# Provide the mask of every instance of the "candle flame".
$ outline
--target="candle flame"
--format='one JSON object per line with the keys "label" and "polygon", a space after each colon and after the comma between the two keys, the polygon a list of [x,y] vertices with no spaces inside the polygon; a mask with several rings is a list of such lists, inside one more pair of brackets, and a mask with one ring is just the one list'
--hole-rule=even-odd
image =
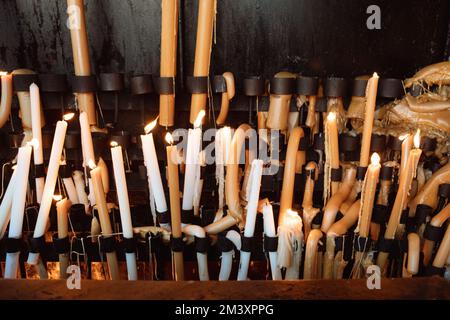
{"label": "candle flame", "polygon": [[420,146],[420,130],[419,128],[414,136],[414,144],[415,148],[419,148]]}
{"label": "candle flame", "polygon": [[96,167],[96,166],[95,162],[91,159],[89,159],[88,164],[89,168],[91,169],[95,169]]}
{"label": "candle flame", "polygon": [[376,152],[372,154],[371,159],[371,164],[374,165],[379,165],[380,161],[380,155],[379,157],[378,152],[377,154]]}
{"label": "candle flame", "polygon": [[377,78],[379,78],[378,74],[376,73],[378,72],[374,72],[372,77]]}
{"label": "candle flame", "polygon": [[68,121],[72,120],[74,118],[75,114],[76,113],[70,112],[63,115],[63,120]]}
{"label": "candle flame", "polygon": [[194,123],[194,127],[196,128],[200,127],[201,124],[204,117],[206,113],[205,114],[205,110],[201,110],[198,114],[196,119]]}
{"label": "candle flame", "polygon": [[16,164],[12,166],[12,170],[15,170],[17,168],[17,164]]}
{"label": "candle flame", "polygon": [[31,146],[35,149],[39,148],[39,144],[40,145],[38,140],[35,138],[34,138],[27,143],[27,144]]}
{"label": "candle flame", "polygon": [[147,134],[149,134],[154,128],[157,124],[157,119],[158,121],[159,115],[156,119],[149,123],[144,127],[144,132]]}
{"label": "candle flame", "polygon": [[111,147],[117,147],[119,144],[115,141],[111,141],[110,144]]}
{"label": "candle flame", "polygon": [[409,135],[410,134],[405,133],[407,134],[404,134],[398,137],[399,140],[402,141],[406,139]]}
{"label": "candle flame", "polygon": [[4,71],[0,71],[0,76],[6,76],[8,73]]}
{"label": "candle flame", "polygon": [[167,132],[165,136],[165,138],[166,142],[170,144],[171,145],[172,145],[174,141],[172,136],[170,132]]}
{"label": "candle flame", "polygon": [[54,195],[53,198],[57,203],[59,201],[62,200],[62,195]]}
{"label": "candle flame", "polygon": [[327,121],[334,121],[336,118],[336,114],[333,112],[329,112],[327,116]]}

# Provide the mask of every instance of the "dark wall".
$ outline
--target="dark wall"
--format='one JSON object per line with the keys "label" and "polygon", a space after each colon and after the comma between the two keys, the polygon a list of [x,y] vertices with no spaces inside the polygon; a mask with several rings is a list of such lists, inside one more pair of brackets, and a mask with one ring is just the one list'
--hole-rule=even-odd
{"label": "dark wall", "polygon": [[[385,76],[405,76],[414,72],[418,67],[448,58],[447,40],[450,10],[450,0],[401,1],[359,0],[218,0],[217,31],[217,42],[213,51],[212,73],[220,73],[230,69],[239,78],[247,74],[262,74],[269,77],[281,69],[323,75],[327,74],[349,76],[376,71]],[[96,72],[112,71],[144,73],[159,73],[159,60],[161,0],[85,0],[89,38],[93,67]],[[73,72],[69,32],[66,26],[66,0],[1,0],[0,5],[0,68],[9,70],[20,67],[27,67],[42,72]],[[197,10],[198,0],[180,0],[182,9],[183,72],[185,76],[192,72],[195,45]],[[370,31],[366,27],[366,7],[372,3],[381,7],[381,30]]]}

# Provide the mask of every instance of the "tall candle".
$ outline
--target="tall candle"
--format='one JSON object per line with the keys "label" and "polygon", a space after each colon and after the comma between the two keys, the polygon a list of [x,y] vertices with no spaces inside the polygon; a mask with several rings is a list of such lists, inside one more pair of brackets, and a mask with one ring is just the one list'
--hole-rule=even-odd
{"label": "tall candle", "polygon": [[[67,12],[69,15],[69,26],[72,46],[72,50],[74,63],[75,75],[80,76],[87,76],[91,75],[91,69],[89,57],[89,50],[86,26],[86,22],[84,8],[84,0],[67,0]],[[96,118],[94,100],[94,93],[77,93],[77,99],[80,110],[87,113],[89,125],[92,125],[96,124]]]}
{"label": "tall candle", "polygon": [[[420,145],[420,132],[419,129],[414,137],[414,146],[415,148],[410,151],[407,164],[400,177],[400,179],[397,193],[384,236],[385,239],[394,239],[397,228],[399,224],[402,212],[410,190],[412,181],[416,173],[417,167],[422,151],[419,147]],[[377,265],[384,269],[388,255],[386,252],[380,252],[377,259]]]}
{"label": "tall candle", "polygon": [[[44,162],[42,146],[41,117],[41,110],[40,95],[38,86],[34,83],[30,85],[31,114],[32,122],[32,127],[33,139],[36,141],[33,143],[33,147],[34,165],[43,165]],[[42,194],[43,190],[45,181],[44,177],[35,177],[36,190],[36,194],[37,202],[41,204]]]}
{"label": "tall candle", "polygon": [[79,201],[85,206],[86,213],[89,209],[89,200],[85,190],[85,184],[82,171],[78,170],[73,171],[73,178],[78,197]]}
{"label": "tall candle", "polygon": [[162,182],[156,151],[153,138],[151,131],[156,124],[156,120],[146,126],[146,135],[141,135],[142,146],[145,164],[147,172],[147,176],[149,181],[149,188],[152,192],[154,196],[157,212],[163,213],[167,211],[167,205]]}
{"label": "tall candle", "polygon": [[[35,228],[33,235],[34,238],[38,238],[44,235],[47,225],[51,206],[58,174],[61,158],[67,127],[67,122],[63,120],[57,122],[49,162],[43,193],[42,199]],[[28,257],[28,263],[34,265],[38,263],[39,253],[30,253]]]}
{"label": "tall candle", "polygon": [[[339,153],[338,132],[336,114],[333,112],[329,112],[327,118],[326,124],[327,130],[327,139],[328,143],[327,144],[328,154],[326,154],[326,157],[329,157],[330,169],[339,169],[340,164],[339,159]],[[338,191],[339,183],[338,181],[331,181],[331,194],[334,195]]]}
{"label": "tall candle", "polygon": [[402,139],[401,156],[400,166],[399,170],[398,175],[401,176],[408,163],[409,154],[410,154],[413,144],[413,138],[411,135],[407,134],[400,137],[401,141]]}
{"label": "tall candle", "polygon": [[[83,166],[87,169],[91,160],[95,162],[95,154],[94,152],[91,131],[88,118],[88,114],[85,112],[81,112],[79,116],[80,127],[81,135],[81,142],[83,158]],[[90,178],[88,178],[88,183],[89,191],[88,199],[92,207],[96,204],[95,199],[92,188],[92,183]]]}
{"label": "tall candle", "polygon": [[[101,171],[101,167],[96,167],[92,160],[89,165],[92,170],[90,172],[94,194],[96,199],[96,205],[100,222],[101,232],[104,238],[111,237],[112,229],[105,195],[102,183]],[[117,256],[115,251],[106,253],[109,271],[110,278],[113,280],[119,280],[119,272],[118,265]]]}
{"label": "tall candle", "polygon": [[2,128],[4,124],[8,121],[10,113],[13,94],[12,75],[5,72],[0,72],[1,82],[1,89],[0,112],[0,128]]}
{"label": "tall candle", "polygon": [[[213,28],[216,8],[216,0],[199,0],[197,32],[195,58],[193,76],[198,77],[205,77],[209,75],[210,58],[212,47]],[[200,111],[206,109],[207,93],[201,93],[199,94],[192,94],[191,103],[190,122],[194,123]]]}
{"label": "tall candle", "polygon": [[215,146],[216,172],[216,181],[218,185],[219,208],[223,208],[224,204],[225,172],[226,161],[228,156],[231,143],[231,131],[230,127],[223,127],[216,131]]}
{"label": "tall candle", "polygon": [[194,188],[192,187],[196,179],[196,176],[200,165],[198,157],[201,150],[201,145],[202,131],[200,127],[202,119],[205,114],[204,110],[198,114],[197,119],[194,124],[194,129],[189,129],[188,136],[187,146],[185,175],[183,193],[182,210],[193,210],[194,193]]}
{"label": "tall candle", "polygon": [[[275,237],[276,233],[272,205],[268,202],[266,202],[263,207],[263,216],[264,234],[268,237]],[[270,264],[271,268],[272,280],[282,280],[281,271],[277,266],[277,251],[273,252],[269,252],[269,256]]]}
{"label": "tall candle", "polygon": [[[175,77],[176,73],[177,51],[177,41],[178,19],[178,0],[162,0],[161,45],[160,68],[160,77]],[[175,94],[160,94],[160,102],[159,123],[164,126],[173,126],[174,122],[174,112]]]}
{"label": "tall candle", "polygon": [[10,220],[12,203],[15,192],[15,182],[17,174],[15,169],[9,181],[8,186],[3,196],[2,201],[0,207],[0,239],[2,239],[6,231],[8,224]]}
{"label": "tall candle", "polygon": [[366,89],[366,103],[364,119],[364,123],[362,137],[361,145],[360,162],[360,167],[368,167],[370,149],[371,141],[372,130],[374,121],[374,115],[376,103],[377,92],[379,76],[375,72],[372,77],[368,81]]}
{"label": "tall candle", "polygon": [[[8,236],[11,238],[20,239],[22,235],[23,222],[26,198],[26,194],[28,183],[29,170],[31,158],[32,147],[28,145],[23,147],[19,148],[17,159],[17,166],[16,170],[17,174],[16,180],[14,186],[14,196],[12,204],[9,232]],[[17,277],[19,257],[20,252],[13,253],[7,253],[6,258],[6,265],[4,277],[6,279],[13,279]]]}
{"label": "tall candle", "polygon": [[359,236],[362,237],[368,237],[372,213],[376,192],[379,175],[381,167],[380,162],[380,158],[377,153],[373,153],[371,159],[371,163],[368,168],[365,179],[364,183],[362,196],[361,201],[360,215],[360,219],[358,224]]}
{"label": "tall candle", "polygon": [[[247,211],[246,216],[246,220],[244,232],[244,236],[249,238],[253,237],[255,228],[257,209],[258,205],[261,181],[263,162],[262,160],[255,160],[251,163],[250,180],[248,186],[249,190],[248,195]],[[247,280],[247,276],[251,253],[246,251],[241,251],[240,259],[240,263],[239,267],[237,280]]]}
{"label": "tall candle", "polygon": [[[179,184],[178,167],[178,163],[176,162],[177,156],[177,147],[171,145],[166,148],[167,160],[167,170],[169,187],[171,216],[171,225],[173,238],[180,238],[182,234],[180,200]],[[183,252],[173,252],[174,265],[175,271],[175,280],[179,281],[184,279],[184,275]],[[174,143],[172,137],[168,132],[165,140],[170,144]]]}
{"label": "tall candle", "polygon": [[[58,239],[65,239],[68,235],[68,213],[71,205],[71,201],[66,198],[62,199],[62,196],[54,196],[54,199],[57,201],[56,205],[57,215],[57,223]],[[69,256],[68,252],[64,253],[59,253],[59,260],[60,278],[63,279],[67,278],[67,270],[69,263]]]}
{"label": "tall candle", "polygon": [[[122,150],[121,146],[114,146],[112,142],[111,153],[117,197],[119,205],[123,236],[128,239],[133,239],[133,232],[131,216],[127,186],[124,165]],[[126,253],[127,259],[128,280],[137,280],[137,275],[136,258],[134,252],[128,253]]]}

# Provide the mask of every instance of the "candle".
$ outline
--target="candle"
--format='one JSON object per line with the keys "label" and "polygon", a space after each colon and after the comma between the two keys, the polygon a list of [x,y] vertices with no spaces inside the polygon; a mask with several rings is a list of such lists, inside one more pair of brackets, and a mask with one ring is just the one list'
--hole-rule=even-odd
{"label": "candle", "polygon": [[376,103],[377,92],[379,76],[375,72],[372,77],[368,81],[366,89],[366,103],[364,119],[364,123],[362,137],[361,145],[360,162],[359,166],[364,168],[368,166],[371,141],[372,130],[374,119],[374,115]]}
{"label": "candle", "polygon": [[[43,193],[35,228],[33,235],[34,238],[39,238],[44,235],[47,225],[56,183],[57,181],[62,152],[67,128],[67,122],[63,120],[57,122],[49,162]],[[39,253],[30,253],[28,259],[28,263],[34,265],[38,263]]]}
{"label": "candle", "polygon": [[85,184],[82,171],[76,170],[73,173],[73,178],[78,198],[80,202],[80,203],[84,204],[85,208],[85,211],[88,212],[89,208],[89,202],[88,197],[85,190]]}
{"label": "candle", "polygon": [[[177,40],[178,18],[178,0],[162,0],[161,45],[160,68],[160,77],[175,77],[176,73],[177,51]],[[160,94],[160,102],[159,123],[164,126],[173,126],[174,122],[174,110],[175,94]]]}
{"label": "candle", "polygon": [[5,72],[0,72],[1,82],[1,89],[0,112],[0,129],[8,121],[10,113],[13,94],[12,75]]}
{"label": "candle", "polygon": [[359,220],[358,227],[355,231],[355,233],[359,232],[359,237],[368,237],[372,213],[375,197],[379,175],[381,167],[380,162],[380,158],[377,153],[373,153],[371,157],[371,163],[367,171],[364,183],[361,201],[360,216]]}
{"label": "candle", "polygon": [[[35,140],[35,143],[33,143],[33,147],[34,165],[43,165],[44,162],[42,146],[42,134],[41,130],[42,126],[41,121],[41,109],[40,96],[39,89],[37,85],[33,83],[30,86],[31,115],[32,121],[32,126],[33,140]],[[44,177],[35,177],[37,203],[41,203],[43,189],[45,180]]]}
{"label": "candle", "polygon": [[413,145],[413,138],[411,135],[407,134],[399,137],[399,138],[402,142],[401,153],[401,159],[399,171],[398,173],[399,177],[401,176],[403,171],[407,165],[408,161],[408,158]]}
{"label": "candle", "polygon": [[[68,235],[68,213],[70,208],[72,204],[71,201],[66,198],[62,199],[62,195],[56,195],[53,197],[56,202],[57,218],[57,230],[59,239],[65,239]],[[68,252],[64,253],[59,253],[59,260],[60,278],[63,279],[67,278],[67,273],[66,271],[68,267],[69,263],[69,257]]]}
{"label": "candle", "polygon": [[[95,156],[94,152],[91,132],[88,118],[88,114],[85,112],[81,112],[79,117],[81,136],[81,142],[83,158],[83,167],[88,168],[89,163],[91,160],[95,162]],[[89,191],[88,199],[92,207],[96,204],[95,197],[93,193],[91,180],[89,177],[88,182]]]}
{"label": "candle", "polygon": [[335,195],[338,190],[339,185],[339,181],[331,181],[331,171],[333,169],[339,169],[340,164],[339,161],[339,153],[338,132],[336,116],[335,112],[331,112],[327,114],[326,129],[326,151],[325,149],[327,159],[325,160],[328,165],[326,172],[327,179],[326,177],[327,188],[324,188],[325,197],[326,201],[328,199],[329,187],[330,186],[329,181],[331,182],[331,195]]}
{"label": "candle", "polygon": [[224,204],[225,173],[225,169],[227,157],[228,156],[231,143],[231,131],[230,127],[223,127],[216,131],[215,147],[216,169],[216,182],[218,185],[218,191],[219,209],[223,208]]}
{"label": "candle", "polygon": [[17,174],[15,168],[11,177],[7,188],[3,196],[2,201],[0,207],[0,239],[2,239],[5,233],[10,219],[12,203],[15,191],[15,182]]}
{"label": "candle", "polygon": [[[268,202],[266,202],[263,207],[263,216],[264,234],[268,237],[272,238],[276,236],[276,233],[272,205]],[[269,252],[269,256],[270,264],[271,268],[272,280],[282,280],[281,271],[277,266],[277,251]]]}
{"label": "candle", "polygon": [[[100,167],[96,167],[92,159],[89,164],[93,190],[95,197],[96,201],[96,205],[100,222],[102,236],[105,238],[111,237],[112,230],[104,189],[102,184],[101,169]],[[109,271],[109,273],[111,280],[119,280],[119,273],[117,257],[115,251],[111,252],[106,253]]]}
{"label": "candle", "polygon": [[[212,48],[212,43],[213,29],[216,6],[216,0],[199,0],[198,11],[198,17],[197,32],[195,56],[193,75],[195,77],[205,77],[209,75],[210,60],[210,56]],[[199,94],[192,94],[191,103],[190,122],[194,123],[200,111],[205,110],[207,98],[207,93],[201,93]]]}
{"label": "candle", "polygon": [[[172,147],[173,139],[170,133],[167,133],[165,139],[170,145],[166,147],[167,161],[167,170],[169,187],[170,199],[171,221],[172,237],[178,239],[182,237],[180,201],[179,180],[178,172],[177,151],[176,145]],[[173,252],[173,264],[175,271],[175,280],[179,281],[184,279],[184,275],[183,252]]]}
{"label": "candle", "polygon": [[187,211],[193,209],[194,194],[194,190],[193,185],[199,173],[199,169],[200,165],[198,157],[201,150],[202,132],[201,127],[201,122],[205,114],[204,110],[200,111],[194,124],[194,129],[189,129],[188,136],[186,158],[186,164],[183,194],[182,209]]}
{"label": "candle", "polygon": [[302,127],[297,127],[290,133],[286,155],[286,159],[284,171],[283,176],[283,181],[281,194],[280,205],[279,225],[282,225],[285,214],[292,206],[293,202],[293,197],[295,177],[295,167],[297,156],[298,147],[301,139],[305,136]]}
{"label": "candle", "polygon": [[[30,163],[31,159],[31,153],[32,149],[30,145],[19,148],[17,159],[17,166],[16,171],[17,176],[14,185],[14,195],[12,203],[10,224],[8,238],[20,239],[22,236],[22,231],[27,189]],[[13,253],[7,253],[6,258],[6,265],[4,277],[6,279],[15,279],[17,276],[19,257],[20,252]]]}
{"label": "candle", "polygon": [[68,178],[63,178],[63,183],[69,199],[72,204],[78,204],[80,203],[77,192],[76,187],[72,178],[73,177],[66,177]]}
{"label": "candle", "polygon": [[[385,239],[394,239],[396,231],[400,221],[402,211],[406,202],[413,178],[416,174],[417,167],[422,151],[419,147],[420,145],[420,130],[418,130],[414,137],[414,148],[410,151],[407,164],[401,174],[397,193],[391,213],[384,236]],[[388,252],[380,252],[377,259],[377,265],[384,269],[388,255]]]}
{"label": "candle", "polygon": [[[252,238],[254,234],[257,210],[258,205],[261,181],[262,171],[263,165],[263,161],[255,159],[251,164],[250,179],[248,185],[248,199],[246,216],[246,220],[244,232],[244,236],[248,238]],[[252,252],[243,251],[241,250],[240,258],[240,262],[237,279],[238,281],[247,280],[247,276],[251,253]]]}
{"label": "candle", "polygon": [[142,146],[144,158],[144,162],[146,167],[148,180],[149,184],[149,188],[153,194],[156,204],[156,208],[159,213],[163,213],[167,211],[167,206],[159,168],[157,156],[152,133],[151,132],[155,125],[157,120],[154,120],[146,126],[145,130],[146,134],[141,136]]}
{"label": "candle", "polygon": [[[84,0],[67,0],[67,12],[69,15],[69,26],[71,38],[73,58],[74,62],[75,75],[80,76],[87,76],[91,75],[91,69],[89,57],[89,49],[87,36],[84,6]],[[96,124],[96,119],[94,99],[94,93],[78,93],[76,94],[78,105],[81,111],[87,113],[88,121],[90,125]]]}
{"label": "candle", "polygon": [[[133,239],[133,231],[127,186],[126,180],[123,157],[121,146],[118,146],[112,142],[111,155],[113,166],[114,176],[116,188],[116,193],[119,205],[123,236],[128,239]],[[137,280],[137,275],[136,258],[134,252],[126,252],[127,262],[128,280]]]}

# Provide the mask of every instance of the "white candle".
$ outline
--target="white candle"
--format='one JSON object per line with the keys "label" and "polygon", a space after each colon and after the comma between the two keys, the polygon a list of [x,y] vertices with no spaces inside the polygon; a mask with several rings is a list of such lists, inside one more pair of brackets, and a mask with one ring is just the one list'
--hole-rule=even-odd
{"label": "white candle", "polygon": [[[116,193],[119,205],[123,236],[128,239],[133,239],[133,232],[130,208],[124,165],[122,150],[121,146],[117,146],[112,142],[111,154],[116,188]],[[128,280],[137,280],[137,274],[136,261],[131,258],[136,256],[132,253],[126,253],[127,259]],[[132,256],[128,257],[131,254]]]}
{"label": "white candle", "polygon": [[[52,202],[60,164],[61,158],[67,127],[67,122],[63,120],[57,122],[50,157],[48,169],[43,194],[34,232],[33,237],[38,238],[44,235]],[[38,263],[39,254],[35,253],[30,253],[28,259],[28,263],[34,265]]]}
{"label": "white candle", "polygon": [[183,193],[182,210],[193,210],[194,194],[194,188],[192,187],[195,182],[198,169],[199,165],[200,167],[198,156],[201,151],[201,145],[202,131],[200,127],[202,119],[205,114],[204,110],[201,110],[194,124],[194,129],[189,129],[188,134],[187,148],[186,157],[185,175]]}
{"label": "white candle", "polygon": [[227,158],[228,153],[229,155],[229,150],[231,143],[231,131],[230,127],[225,127],[218,130],[216,135],[215,142],[216,171],[216,181],[218,185],[219,208],[223,208],[225,201],[224,195],[225,181],[225,169]]}
{"label": "white candle", "polygon": [[63,178],[63,183],[65,187],[68,197],[72,204],[80,204],[77,191],[73,180],[72,177],[67,177],[69,178]]}
{"label": "white candle", "polygon": [[[42,146],[42,134],[41,130],[42,126],[41,117],[41,108],[39,88],[36,84],[32,83],[30,86],[31,118],[32,122],[32,128],[33,140],[35,140],[35,143],[33,143],[33,149],[34,165],[42,165],[44,162]],[[45,180],[44,177],[38,177],[35,179],[36,187],[36,194],[37,202],[41,203],[43,189]]]}
{"label": "white candle", "polygon": [[8,121],[11,109],[12,100],[13,96],[13,89],[12,76],[10,73],[8,76],[7,72],[0,72],[1,82],[1,88],[0,111],[0,128]]}
{"label": "white candle", "polygon": [[[263,162],[264,161],[255,159],[251,164],[250,179],[248,185],[249,190],[248,195],[248,202],[247,207],[246,222],[244,232],[244,236],[249,238],[253,237],[254,233],[256,219],[257,209],[259,199]],[[251,253],[252,252],[241,251],[240,259],[240,263],[237,280],[247,280],[247,276]]]}
{"label": "white candle", "polygon": [[68,214],[71,203],[67,198],[62,199],[62,197],[60,196],[54,196],[54,199],[58,201],[56,202],[57,218],[57,225],[58,237],[59,239],[63,239],[67,237],[68,235]]}
{"label": "white candle", "polygon": [[157,120],[153,120],[150,124],[146,126],[147,135],[141,135],[142,146],[144,158],[144,162],[146,167],[148,180],[149,180],[149,189],[151,189],[153,195],[156,203],[156,208],[159,213],[163,213],[167,211],[167,205],[164,191],[159,167],[158,162],[156,151],[153,138],[151,131],[156,124]]}
{"label": "white candle", "polygon": [[[268,237],[272,238],[276,236],[276,233],[272,206],[270,203],[266,203],[263,207],[263,216],[264,234]],[[277,251],[273,252],[269,252],[269,256],[270,264],[271,268],[272,280],[280,280],[282,279],[280,270],[277,266]]]}
{"label": "white candle", "polygon": [[88,197],[85,190],[85,184],[82,171],[76,170],[73,173],[73,178],[76,190],[78,197],[80,203],[84,204],[86,212],[88,212],[89,208],[89,202]]}
{"label": "white candle", "polygon": [[81,134],[81,138],[83,155],[83,165],[84,167],[88,167],[89,163],[90,160],[95,161],[95,155],[93,147],[92,137],[88,120],[88,116],[86,112],[81,112],[79,118]]}
{"label": "white candle", "polygon": [[[17,169],[16,167],[17,175],[14,187],[14,196],[12,204],[10,225],[8,234],[9,238],[21,239],[22,235],[23,222],[26,198],[26,194],[28,183],[29,169],[30,165],[32,148],[29,145],[19,148],[18,154]],[[18,260],[20,252],[6,254],[6,264],[4,278],[7,279],[13,279],[17,277]]]}
{"label": "white candle", "polygon": [[2,239],[5,233],[10,219],[11,213],[12,202],[15,190],[15,182],[17,174],[15,169],[10,179],[9,183],[2,200],[0,207],[0,239]]}

